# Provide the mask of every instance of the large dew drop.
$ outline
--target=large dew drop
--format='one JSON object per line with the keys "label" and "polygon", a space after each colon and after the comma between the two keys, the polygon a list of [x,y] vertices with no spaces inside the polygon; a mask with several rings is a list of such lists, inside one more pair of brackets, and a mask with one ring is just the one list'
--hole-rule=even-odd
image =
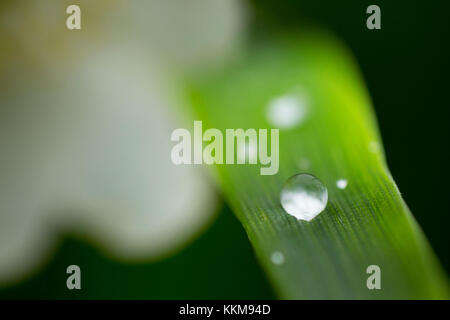
{"label": "large dew drop", "polygon": [[303,220],[310,221],[324,210],[327,204],[328,198],[328,193],[327,189],[321,181],[313,175],[307,174],[297,174],[288,179],[281,192],[281,204],[285,211],[298,219]]}

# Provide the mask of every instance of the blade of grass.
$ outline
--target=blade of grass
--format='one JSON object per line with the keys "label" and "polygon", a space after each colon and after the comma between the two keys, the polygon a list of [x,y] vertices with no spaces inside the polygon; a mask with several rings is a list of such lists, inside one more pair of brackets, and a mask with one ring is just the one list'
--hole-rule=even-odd
{"label": "blade of grass", "polygon": [[[309,113],[304,122],[293,129],[280,130],[280,168],[278,174],[271,176],[260,176],[258,165],[217,165],[217,177],[226,198],[244,227],[259,259],[281,298],[305,299],[448,298],[448,282],[428,243],[403,200],[387,168],[371,103],[361,77],[348,53],[333,37],[320,33],[312,32],[299,38],[288,38],[257,46],[223,72],[191,81],[188,91],[189,99],[198,118],[203,120],[204,131],[212,126],[225,132],[225,128],[271,128],[265,113],[267,105],[272,98],[295,92],[303,92],[309,108]],[[328,188],[329,200],[325,211],[310,222],[300,221],[284,212],[280,204],[280,191],[285,181],[291,176],[301,172],[311,173],[323,181]],[[381,269],[381,290],[369,290],[366,285],[367,276],[366,270],[369,265],[378,265]],[[273,252],[281,252],[286,260],[278,266],[270,261]],[[343,190],[336,187],[336,180],[346,178],[349,185]],[[302,161],[310,165],[306,170]]]}

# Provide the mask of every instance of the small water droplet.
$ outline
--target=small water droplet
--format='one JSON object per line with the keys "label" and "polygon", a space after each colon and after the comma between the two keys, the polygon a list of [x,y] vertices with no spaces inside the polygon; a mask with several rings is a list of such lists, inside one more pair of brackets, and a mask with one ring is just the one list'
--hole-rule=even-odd
{"label": "small water droplet", "polygon": [[309,170],[310,166],[310,161],[306,158],[301,158],[298,163],[299,168],[302,170]]}
{"label": "small water droplet", "polygon": [[271,256],[271,261],[276,265],[282,265],[285,261],[285,259],[283,253],[276,251]]}
{"label": "small water droplet", "polygon": [[336,181],[336,184],[339,189],[345,189],[347,187],[348,181],[345,179],[340,179]]}
{"label": "small water droplet", "polygon": [[281,194],[281,204],[285,211],[298,219],[303,220],[310,221],[325,209],[328,199],[328,193],[327,189],[321,181],[313,175],[307,174],[298,174],[289,178],[283,187]]}
{"label": "small water droplet", "polygon": [[378,142],[376,141],[371,141],[368,146],[369,150],[371,153],[375,153],[379,152],[380,148],[380,146]]}
{"label": "small water droplet", "polygon": [[301,121],[305,118],[306,112],[306,104],[304,99],[297,95],[292,94],[288,95],[284,95],[273,99],[269,102],[267,112],[267,118],[269,123],[274,127],[282,129],[286,129],[291,128],[301,123]]}

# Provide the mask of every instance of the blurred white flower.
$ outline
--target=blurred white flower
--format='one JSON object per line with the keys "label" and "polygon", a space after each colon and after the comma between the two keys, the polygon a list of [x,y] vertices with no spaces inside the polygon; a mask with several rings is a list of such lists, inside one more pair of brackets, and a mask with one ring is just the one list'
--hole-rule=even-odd
{"label": "blurred white flower", "polygon": [[[186,70],[206,62],[217,63],[231,53],[239,44],[244,27],[242,9],[237,1],[224,0],[166,1],[132,1],[116,1],[80,1],[83,19],[96,16],[99,20],[84,20],[80,31],[65,31],[65,9],[60,2],[46,1],[10,2],[0,14],[1,40],[5,40],[5,50],[0,58],[2,92],[0,100],[0,283],[13,280],[40,264],[51,247],[56,230],[69,230],[93,239],[113,255],[122,258],[145,258],[163,254],[179,246],[196,233],[210,218],[216,205],[216,196],[200,168],[191,166],[174,166],[170,160],[170,132],[179,126],[172,112],[179,106],[175,88],[167,70]],[[30,14],[37,23],[30,30]],[[105,11],[96,15],[94,9]]]}

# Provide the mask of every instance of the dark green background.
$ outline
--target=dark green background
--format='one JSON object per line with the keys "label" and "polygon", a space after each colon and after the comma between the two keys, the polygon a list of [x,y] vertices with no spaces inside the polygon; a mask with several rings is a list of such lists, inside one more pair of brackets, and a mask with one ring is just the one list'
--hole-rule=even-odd
{"label": "dark green background", "polygon": [[[123,264],[112,261],[81,239],[66,237],[48,267],[36,277],[18,286],[0,291],[0,299],[4,298],[77,299],[236,299],[269,299],[274,297],[270,288],[262,272],[258,267],[250,245],[243,229],[228,208],[224,207],[211,227],[196,241],[176,255],[158,262],[144,264]],[[78,264],[81,270],[82,290],[68,290],[66,286],[66,267],[72,264]]]}
{"label": "dark green background", "polygon": [[[406,202],[426,234],[439,258],[448,272],[450,268],[448,197],[449,199],[449,120],[448,85],[450,48],[449,44],[450,6],[446,1],[330,1],[304,1],[294,0],[282,1],[254,0],[255,13],[252,22],[253,37],[274,37],[283,32],[301,29],[303,25],[312,23],[333,31],[352,51],[361,69],[374,104],[390,169]],[[105,257],[90,244],[67,236],[48,267],[35,277],[15,287],[0,289],[0,298],[80,298],[205,299],[212,298],[241,299],[275,298],[256,261],[244,231],[226,206],[211,228],[178,255],[159,262],[138,265],[117,263]],[[83,291],[67,291],[65,268],[72,263],[81,266]],[[368,30],[365,25],[367,6],[374,3],[381,7],[382,30]]]}

